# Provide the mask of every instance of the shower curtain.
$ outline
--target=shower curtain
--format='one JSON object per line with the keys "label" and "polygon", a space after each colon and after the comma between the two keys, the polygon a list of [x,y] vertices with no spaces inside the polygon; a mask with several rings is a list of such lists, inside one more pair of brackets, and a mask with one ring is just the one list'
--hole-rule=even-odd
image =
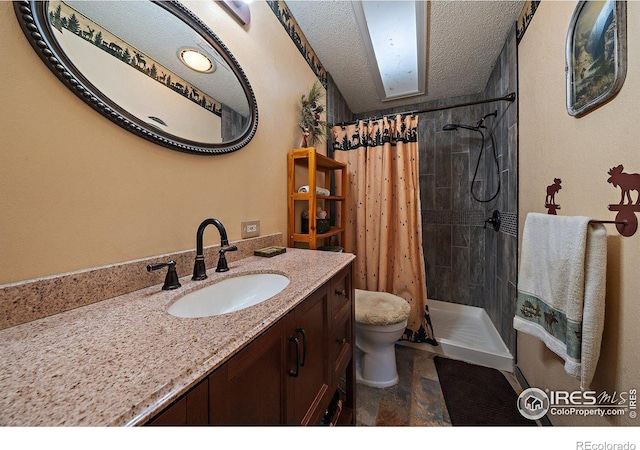
{"label": "shower curtain", "polygon": [[395,119],[386,118],[344,126],[335,126],[332,130],[334,158],[347,164],[348,183],[346,220],[339,220],[346,225],[345,236],[347,246],[344,250],[356,254],[355,273],[355,287],[364,290],[388,292],[402,297],[411,304],[411,311],[406,329],[401,339],[413,342],[426,342],[436,345],[428,310],[425,272],[422,245],[422,235],[419,184],[417,129],[418,117],[396,115]]}

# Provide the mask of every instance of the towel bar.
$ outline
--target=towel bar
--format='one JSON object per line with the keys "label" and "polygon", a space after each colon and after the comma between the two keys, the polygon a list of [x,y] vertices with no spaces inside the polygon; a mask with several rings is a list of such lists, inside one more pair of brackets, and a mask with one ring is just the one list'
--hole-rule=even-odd
{"label": "towel bar", "polygon": [[612,220],[591,220],[590,219],[589,224],[613,224],[625,226],[629,224],[627,220],[618,221]]}
{"label": "towel bar", "polygon": [[631,214],[630,221],[627,217],[621,220],[590,220],[589,224],[601,223],[602,224],[615,224],[617,230],[622,236],[629,237],[635,234],[638,224],[636,217],[632,212]]}

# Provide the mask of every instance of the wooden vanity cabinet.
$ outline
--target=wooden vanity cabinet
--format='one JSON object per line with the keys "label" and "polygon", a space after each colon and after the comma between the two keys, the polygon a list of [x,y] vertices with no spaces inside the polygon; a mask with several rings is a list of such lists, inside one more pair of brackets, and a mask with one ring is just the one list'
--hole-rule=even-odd
{"label": "wooden vanity cabinet", "polygon": [[216,425],[319,425],[339,386],[346,385],[344,402],[349,414],[342,421],[352,425],[355,406],[355,383],[353,355],[352,296],[352,266],[349,265],[300,303],[291,311],[188,392],[152,420],[149,425],[193,425],[205,423]]}

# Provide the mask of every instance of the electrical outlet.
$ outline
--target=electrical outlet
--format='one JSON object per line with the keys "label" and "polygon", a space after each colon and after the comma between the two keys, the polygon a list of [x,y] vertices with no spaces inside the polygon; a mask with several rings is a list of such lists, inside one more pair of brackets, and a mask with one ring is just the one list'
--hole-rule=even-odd
{"label": "electrical outlet", "polygon": [[260,220],[252,220],[250,221],[245,221],[241,222],[241,236],[243,239],[253,237],[259,236],[260,232]]}

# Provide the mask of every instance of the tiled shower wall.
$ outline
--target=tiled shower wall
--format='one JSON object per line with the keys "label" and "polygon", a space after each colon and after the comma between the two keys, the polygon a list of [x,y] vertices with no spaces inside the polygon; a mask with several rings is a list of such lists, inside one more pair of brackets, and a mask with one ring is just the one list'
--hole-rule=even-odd
{"label": "tiled shower wall", "polygon": [[[515,331],[512,326],[516,304],[518,233],[518,107],[517,102],[498,105],[486,105],[485,113],[491,112],[491,108],[498,106],[498,116],[496,122],[495,134],[500,166],[501,190],[493,207],[502,213],[502,225],[499,233],[487,231],[485,245],[485,284],[484,307],[511,352],[515,357]],[[485,92],[485,97],[497,97],[513,92],[518,92],[517,75],[517,54],[516,29],[514,25],[493,70]],[[496,180],[491,179],[488,188],[496,185]],[[490,172],[493,178],[495,172]]]}
{"label": "tiled shower wall", "polygon": [[[517,273],[517,214],[518,122],[517,101],[512,103],[504,101],[419,114],[420,180],[424,253],[427,276],[427,289],[429,298],[484,308],[511,352],[515,356],[515,333],[512,326],[515,304]],[[357,114],[355,118],[364,118],[397,112],[429,109],[503,96],[517,91],[517,58],[515,28],[514,24],[485,88],[481,94],[407,106],[398,109]],[[493,155],[493,147],[488,135],[478,169],[474,191],[479,199],[489,199],[497,188],[498,176],[501,184],[498,196],[491,202],[481,204],[472,198],[470,189],[480,151],[481,139],[478,133],[466,130],[442,131],[443,126],[448,123],[475,125],[483,116],[497,110],[497,116],[485,119],[485,126],[493,131],[500,174],[496,170]],[[491,226],[483,227],[494,210],[499,210],[502,218],[502,228],[497,233]]]}
{"label": "tiled shower wall", "polygon": [[[421,164],[420,186],[422,195],[423,243],[427,274],[427,290],[430,298],[484,308],[511,352],[515,356],[515,335],[512,324],[514,314],[517,277],[517,166],[517,102],[511,103],[505,101],[423,114],[420,118],[420,132],[419,136]],[[494,67],[484,92],[480,95],[446,100],[449,104],[501,97],[517,90],[515,25]],[[497,110],[497,117],[488,117],[483,124],[494,133],[495,150],[488,134],[473,188],[476,197],[482,200],[490,199],[496,191],[500,179],[500,191],[494,200],[482,204],[472,197],[470,189],[480,152],[482,139],[479,133],[467,130],[443,131],[443,126],[448,123],[475,125],[483,116]],[[492,216],[493,210],[499,210],[502,220],[501,229],[497,232],[488,224],[485,229],[485,220]],[[497,155],[499,174],[495,166],[494,149]]]}

